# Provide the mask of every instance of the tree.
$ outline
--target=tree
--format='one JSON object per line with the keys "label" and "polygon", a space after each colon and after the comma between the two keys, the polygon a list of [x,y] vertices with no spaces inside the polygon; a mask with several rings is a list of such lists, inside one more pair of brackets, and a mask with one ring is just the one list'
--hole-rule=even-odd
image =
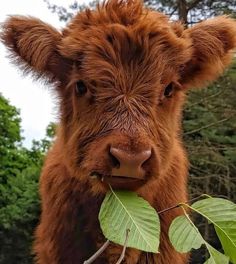
{"label": "tree", "polygon": [[72,18],[76,12],[79,12],[84,10],[87,8],[89,8],[94,9],[97,4],[98,4],[99,0],[92,0],[87,4],[80,4],[76,1],[74,1],[74,3],[69,5],[68,8],[67,8],[63,6],[58,6],[54,4],[50,3],[52,2],[48,0],[43,0],[47,5],[50,10],[58,15],[60,21],[62,21],[66,22]]}
{"label": "tree", "polygon": [[205,19],[219,15],[229,14],[235,16],[236,12],[236,0],[223,0],[225,1],[217,0],[216,1],[210,0],[153,0],[144,0],[145,4],[149,7],[153,8],[155,10],[159,10],[164,12],[172,18],[180,20],[186,25],[194,24]]}
{"label": "tree", "polygon": [[0,263],[7,263],[11,264],[16,263],[20,263],[25,264],[32,263],[31,248],[33,232],[38,221],[40,211],[40,207],[38,193],[38,182],[40,170],[40,167],[31,165],[20,172],[15,176],[9,177],[7,183],[0,185],[1,201],[0,214],[0,245],[1,243],[0,252]]}
{"label": "tree", "polygon": [[38,221],[40,210],[40,205],[38,193],[38,183],[40,172],[45,154],[50,146],[55,133],[55,124],[51,123],[47,129],[47,136],[40,141],[34,141],[31,149],[27,149],[22,146],[21,128],[20,125],[21,120],[19,111],[13,106],[0,94],[0,246],[0,263],[6,263],[13,264],[18,263],[25,264],[32,263],[31,248],[33,232]]}
{"label": "tree", "polygon": [[0,125],[1,123],[0,132],[0,146],[4,146],[8,148],[13,148],[18,142],[19,144],[22,139],[22,138],[20,134],[20,124],[21,120],[19,114],[19,110],[9,104],[8,100],[6,99],[0,94]]}
{"label": "tree", "polygon": [[[171,19],[176,20],[181,20],[186,26],[191,25],[206,19],[212,17],[219,15],[227,15],[236,16],[236,0],[223,0],[225,1],[217,0],[156,0],[144,0],[145,5],[150,8],[156,10],[163,12],[170,16]],[[94,9],[99,0],[94,0],[90,1],[88,5],[84,4],[79,4],[79,1],[73,1],[75,2],[67,7],[59,6],[53,4],[48,0],[44,0],[47,4],[49,9],[53,12],[58,14],[60,20],[66,22],[72,18],[74,14],[83,10],[87,7]]]}
{"label": "tree", "polygon": [[[184,137],[189,155],[190,159],[190,177],[189,188],[192,197],[205,193],[215,196],[220,196],[236,202],[236,180],[235,176],[236,172],[236,100],[236,60],[232,67],[216,82],[206,89],[191,91],[189,95],[189,99],[185,108],[184,117]],[[217,248],[222,248],[218,240],[214,234],[214,230],[199,216],[196,221],[200,227],[205,238],[209,241]],[[206,252],[202,249],[202,253],[194,256],[194,263],[203,263],[202,258]]]}
{"label": "tree", "polygon": [[[21,168],[24,157],[18,154],[16,150],[18,145],[20,145],[22,138],[20,134],[20,124],[21,120],[19,114],[19,110],[9,104],[9,103],[0,93],[0,155],[1,159],[0,166],[0,182],[6,182],[8,173],[15,174],[17,170]],[[16,160],[20,161],[19,164]]]}

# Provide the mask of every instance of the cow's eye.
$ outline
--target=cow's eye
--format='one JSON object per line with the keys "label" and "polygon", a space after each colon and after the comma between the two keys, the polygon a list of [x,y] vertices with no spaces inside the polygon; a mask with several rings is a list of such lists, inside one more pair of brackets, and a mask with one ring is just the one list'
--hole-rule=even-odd
{"label": "cow's eye", "polygon": [[76,89],[76,94],[77,92],[78,96],[82,96],[86,94],[87,92],[87,88],[83,81],[77,81],[75,89]]}
{"label": "cow's eye", "polygon": [[172,95],[174,88],[173,87],[173,83],[172,82],[167,86],[166,87],[164,91],[164,96],[168,98],[170,98]]}

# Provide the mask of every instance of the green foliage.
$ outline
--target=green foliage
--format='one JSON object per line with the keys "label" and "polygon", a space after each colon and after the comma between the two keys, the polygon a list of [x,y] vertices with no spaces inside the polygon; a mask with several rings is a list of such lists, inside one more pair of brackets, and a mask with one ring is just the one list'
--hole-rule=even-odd
{"label": "green foliage", "polygon": [[[50,147],[55,136],[56,132],[56,124],[52,122],[47,126],[46,131],[46,137],[42,139],[39,141],[33,140],[32,145],[31,152],[32,157],[36,158],[36,160],[38,160],[43,157],[46,154]],[[36,155],[36,157],[33,156]]]}
{"label": "green foliage", "polygon": [[228,72],[215,83],[206,89],[191,91],[184,113],[184,137],[189,154],[191,166],[190,167],[190,191],[195,195],[199,195],[205,193],[224,196],[231,200],[236,201],[236,180],[233,176],[236,172],[235,160],[236,154],[235,150],[236,140],[236,91],[235,87],[236,81],[236,70],[232,67]]}
{"label": "green foliage", "polygon": [[[0,187],[1,189],[2,199],[4,199],[4,206],[1,207],[0,212],[1,225],[5,228],[8,229],[16,226],[19,220],[24,220],[24,221],[35,218],[35,209],[39,208],[38,193],[38,178],[40,171],[38,167],[32,166],[33,167],[28,167],[20,173],[15,177],[9,177],[8,181],[6,185],[1,185]],[[33,207],[34,211],[30,211]]]}
{"label": "green foliage", "polygon": [[34,141],[31,149],[27,149],[22,146],[22,142],[19,112],[15,107],[10,105],[8,101],[0,94],[0,246],[0,263],[4,263],[13,264],[18,263],[25,264],[32,263],[31,249],[33,232],[38,221],[40,211],[40,207],[38,193],[38,180],[45,153],[48,149],[54,135],[55,125],[51,123],[47,130],[47,137],[41,141]]}
{"label": "green foliage", "polygon": [[[236,147],[236,60],[233,65],[221,78],[206,89],[194,90],[190,91],[184,111],[183,125],[184,129],[184,139],[190,161],[189,188],[191,197],[199,196],[203,193],[207,193],[211,195],[224,197],[235,202],[236,200]],[[213,227],[209,227],[205,221],[200,217],[196,215],[196,221],[201,227],[200,229],[205,238],[217,249],[221,249],[220,241],[218,240]],[[192,263],[203,263],[203,257],[206,253],[203,247],[199,254],[194,251]]]}
{"label": "green foliage", "polygon": [[229,260],[229,258],[221,253],[215,249],[210,245],[204,239],[197,228],[193,223],[187,214],[184,215],[186,216],[180,216],[175,219],[172,223],[169,230],[169,234],[170,240],[173,245],[177,251],[184,253],[188,252],[192,249],[198,249],[203,245],[205,245],[210,255],[210,258],[204,263],[207,264],[213,263],[216,264],[228,264]]}
{"label": "green foliage", "polygon": [[233,203],[224,199],[218,198],[209,198],[197,202],[193,204],[190,208],[201,215],[214,225],[218,236],[221,242],[226,253],[230,258],[233,263],[236,263],[236,204]]}
{"label": "green foliage", "polygon": [[186,216],[182,215],[174,219],[170,227],[169,232],[169,237],[171,242],[175,248],[178,252],[186,253],[190,251],[192,249],[199,249],[205,242],[197,228],[194,225],[191,220],[189,220]]}
{"label": "green foliage", "polygon": [[21,118],[20,120],[19,111],[15,107],[10,105],[8,101],[0,94],[0,162],[0,183],[6,181],[9,173],[15,174],[22,168],[22,164],[24,159],[24,155],[19,154],[16,150],[18,145],[20,145],[22,138],[20,134],[20,124]]}
{"label": "green foliage", "polygon": [[[179,206],[181,206],[184,212],[184,215],[176,217],[171,224],[169,231],[169,237],[171,242],[177,251],[184,253],[191,251],[191,249],[198,249],[204,244],[209,253],[209,258],[203,263],[208,264],[229,264],[229,259],[235,264],[236,262],[236,204],[221,198],[214,198],[210,197],[196,202],[191,206],[185,203],[180,203]],[[100,209],[99,218],[100,223],[103,233],[107,239],[124,246],[140,249],[144,251],[157,253],[158,249],[160,234],[160,227],[159,218],[155,210],[145,201],[132,192],[124,191],[115,191],[111,190],[106,196]],[[218,236],[224,248],[225,255],[218,251],[205,240],[186,212],[186,207],[201,215],[207,220],[209,224],[213,224],[217,231]],[[126,230],[130,230],[130,234],[127,238]]]}
{"label": "green foliage", "polygon": [[172,223],[169,232],[169,236],[172,243],[178,252],[188,252],[191,248],[198,249],[203,244],[205,245],[210,254],[210,258],[206,263],[213,263],[220,264],[229,262],[230,261],[205,241],[200,233],[189,217],[184,208],[184,207],[188,207],[192,210],[203,216],[209,223],[213,224],[217,231],[217,234],[223,246],[225,253],[230,259],[232,263],[236,263],[236,218],[236,204],[224,199],[218,198],[208,198],[196,202],[190,206],[187,204],[182,204],[185,216],[181,216],[176,218]]}
{"label": "green foliage", "polygon": [[[15,107],[10,105],[7,99],[5,99],[0,93],[0,145],[1,147],[5,146],[7,149],[14,147],[16,143],[19,143],[22,139],[20,133],[20,124],[21,120],[19,115],[19,111]],[[0,151],[4,149],[0,148]]]}
{"label": "green foliage", "polygon": [[40,170],[37,166],[32,165],[22,171],[15,176],[9,177],[7,183],[3,185],[0,185],[1,198],[0,219],[0,242],[1,246],[0,251],[0,263],[32,263],[31,249],[32,241],[32,235],[38,220],[40,207],[38,193],[38,181]]}
{"label": "green foliage", "polygon": [[106,238],[112,241],[121,245],[124,245],[126,238],[126,233],[129,229],[127,244],[128,247],[133,247],[144,251],[158,253],[160,230],[160,225],[159,218],[156,211],[145,200],[140,197],[138,197],[136,193],[125,191],[112,191],[108,192],[102,204],[99,215],[99,219],[102,231]]}

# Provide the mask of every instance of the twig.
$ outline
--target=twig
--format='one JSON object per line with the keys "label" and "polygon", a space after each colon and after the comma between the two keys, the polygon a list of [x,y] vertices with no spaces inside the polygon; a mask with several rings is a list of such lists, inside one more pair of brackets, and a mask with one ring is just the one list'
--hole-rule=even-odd
{"label": "twig", "polygon": [[[171,210],[179,207],[183,204],[181,203],[178,204],[165,209],[158,212],[156,213],[160,214],[164,213],[170,210]],[[208,196],[204,194],[202,195],[201,195],[186,202],[183,202],[187,204],[188,204],[198,200],[198,199],[205,196]],[[210,197],[209,195],[208,197]]]}
{"label": "twig", "polygon": [[160,214],[164,213],[168,211],[179,207],[180,205],[181,204],[176,204],[178,205],[175,205],[171,207],[165,209],[158,212],[156,213]]}
{"label": "twig", "polygon": [[230,119],[231,118],[225,118],[216,122],[211,123],[207,125],[193,130],[188,132],[184,133],[184,135],[188,135],[193,134],[202,130],[210,127],[224,122]]}
{"label": "twig", "polygon": [[87,260],[83,262],[85,263],[82,264],[89,264],[96,260],[103,252],[109,245],[110,241],[108,239],[99,250]]}
{"label": "twig", "polygon": [[127,246],[128,238],[130,230],[128,228],[126,231],[126,236],[124,246],[121,254],[117,262],[116,263],[116,264],[120,264],[123,260],[124,259]]}
{"label": "twig", "polygon": [[167,15],[171,18],[178,9],[178,6],[175,6],[173,10],[170,14]]}
{"label": "twig", "polygon": [[192,107],[206,101],[211,98],[212,99],[214,97],[216,97],[222,94],[223,93],[222,89],[221,91],[206,97],[202,98],[198,101],[194,103],[190,104],[187,105],[187,107],[191,110]]}

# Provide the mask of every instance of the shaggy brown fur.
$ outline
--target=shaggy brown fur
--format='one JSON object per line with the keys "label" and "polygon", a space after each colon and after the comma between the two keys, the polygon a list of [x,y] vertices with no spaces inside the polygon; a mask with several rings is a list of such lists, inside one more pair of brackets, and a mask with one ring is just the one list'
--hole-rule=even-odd
{"label": "shaggy brown fur", "polygon": [[[220,17],[203,22],[187,30],[179,23],[171,23],[165,15],[145,9],[139,0],[110,0],[93,11],[87,10],[78,14],[61,33],[36,18],[15,16],[9,18],[3,26],[2,40],[9,49],[14,60],[26,70],[55,83],[55,88],[60,99],[60,122],[55,143],[49,152],[40,178],[40,190],[42,201],[42,211],[41,220],[36,232],[34,248],[37,264],[74,264],[83,263],[104,241],[97,218],[101,202],[108,188],[102,181],[89,177],[93,171],[110,176],[113,165],[108,149],[111,145],[130,153],[137,153],[148,148],[152,150],[152,156],[143,165],[147,181],[135,191],[145,199],[158,211],[187,200],[186,192],[188,163],[181,139],[181,112],[187,88],[202,86],[218,77],[230,62],[232,55],[232,50],[236,45],[236,23],[228,17]],[[162,231],[160,249],[160,254],[147,255],[137,250],[128,249],[124,263],[132,264],[137,263],[180,264],[187,263],[188,255],[176,253],[170,244],[167,235],[169,225],[173,218],[183,213],[179,208],[161,215],[161,223]],[[115,263],[121,252],[121,246],[112,245],[95,263]],[[84,96],[78,96],[75,90],[76,82],[82,80],[88,90]],[[173,90],[171,97],[164,95],[166,87],[171,83]]]}

